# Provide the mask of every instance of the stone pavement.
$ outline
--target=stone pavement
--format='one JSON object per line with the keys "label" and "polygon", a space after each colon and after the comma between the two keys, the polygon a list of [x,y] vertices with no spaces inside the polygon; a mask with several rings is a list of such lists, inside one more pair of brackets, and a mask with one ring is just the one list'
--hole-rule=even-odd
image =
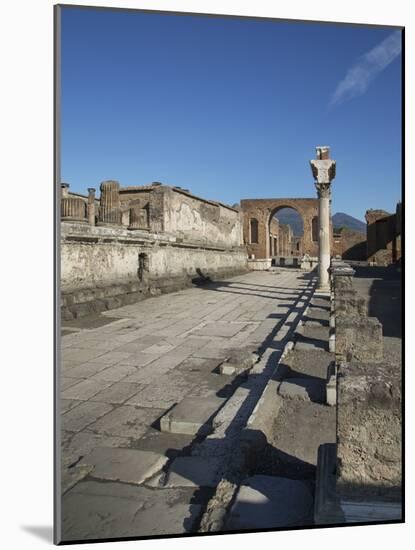
{"label": "stone pavement", "polygon": [[[255,272],[205,286],[156,297],[101,314],[98,318],[63,324],[61,386],[62,491],[63,541],[133,536],[134,537],[196,532],[205,507],[224,471],[224,464],[232,451],[233,435],[241,429],[251,413],[289,337],[310,299],[315,282],[310,275],[291,269],[279,269],[273,272]],[[260,358],[249,373],[220,374],[220,364],[242,350],[259,353]]]}

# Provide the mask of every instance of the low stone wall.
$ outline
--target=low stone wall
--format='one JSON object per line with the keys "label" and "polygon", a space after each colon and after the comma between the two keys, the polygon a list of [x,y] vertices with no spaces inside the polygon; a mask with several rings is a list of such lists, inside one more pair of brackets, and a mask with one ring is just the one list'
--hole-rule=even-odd
{"label": "low stone wall", "polygon": [[336,493],[341,502],[351,501],[371,503],[378,501],[399,501],[401,482],[401,392],[400,369],[395,365],[386,363],[383,356],[383,345],[382,326],[377,318],[367,316],[367,302],[358,295],[353,286],[354,270],[342,262],[332,262],[332,293],[334,321],[330,323],[334,331],[337,368],[337,442]]}
{"label": "low stone wall", "polygon": [[148,296],[178,290],[189,286],[193,283],[200,284],[208,281],[239,274],[247,271],[247,262],[246,251],[244,247],[223,248],[182,242],[176,237],[142,231],[130,231],[120,228],[71,223],[64,223],[61,227],[61,280],[63,317],[69,319],[135,302]]}
{"label": "low stone wall", "polygon": [[248,259],[248,268],[253,271],[265,271],[271,268],[272,263],[271,259]]}

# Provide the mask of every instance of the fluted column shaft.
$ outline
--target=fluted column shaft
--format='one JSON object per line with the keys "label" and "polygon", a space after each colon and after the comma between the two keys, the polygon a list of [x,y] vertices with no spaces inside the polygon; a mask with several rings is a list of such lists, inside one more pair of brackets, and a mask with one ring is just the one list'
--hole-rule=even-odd
{"label": "fluted column shaft", "polygon": [[100,186],[101,195],[100,199],[99,222],[101,224],[106,224],[121,225],[121,214],[119,192],[120,184],[115,181],[104,181]]}

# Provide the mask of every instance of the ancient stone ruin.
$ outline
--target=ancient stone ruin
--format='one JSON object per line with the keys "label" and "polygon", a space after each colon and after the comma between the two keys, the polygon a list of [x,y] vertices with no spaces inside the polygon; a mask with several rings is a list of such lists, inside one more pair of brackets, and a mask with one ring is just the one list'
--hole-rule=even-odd
{"label": "ancient stone ruin", "polygon": [[[400,264],[401,207],[394,216],[374,211],[368,215],[367,260],[350,261],[336,257],[338,249],[330,215],[330,196],[336,168],[328,147],[318,147],[311,168],[318,198],[245,199],[234,207],[195,196],[187,190],[155,182],[150,185],[125,187],[115,181],[107,181],[83,195],[71,192],[68,183],[61,186],[61,241],[62,363],[58,378],[61,388],[61,461],[58,476],[62,499],[62,525],[64,541],[188,533],[216,532],[399,520],[402,514]],[[284,207],[294,208],[303,218],[303,236],[299,238],[273,215]]]}

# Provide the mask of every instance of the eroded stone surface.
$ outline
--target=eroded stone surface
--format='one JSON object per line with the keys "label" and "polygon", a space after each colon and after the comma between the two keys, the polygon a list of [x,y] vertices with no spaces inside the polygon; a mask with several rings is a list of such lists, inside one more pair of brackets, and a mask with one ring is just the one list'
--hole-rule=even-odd
{"label": "eroded stone surface", "polygon": [[179,457],[174,460],[168,470],[164,484],[167,487],[215,487],[221,478],[222,473],[220,469],[221,461],[213,458],[208,459],[196,456],[191,456],[187,457]]}
{"label": "eroded stone surface", "polygon": [[[106,324],[94,322],[90,330],[85,318],[79,331],[64,336],[66,388],[74,387],[99,389],[94,395],[64,400],[63,476],[76,484],[66,493],[71,506],[65,508],[67,533],[71,533],[72,540],[78,536],[140,536],[141,523],[132,518],[136,511],[141,518],[142,509],[133,511],[122,486],[144,487],[152,491],[171,491],[180,496],[179,522],[173,529],[169,514],[157,514],[158,504],[146,515],[144,532],[157,534],[174,533],[174,529],[197,529],[192,514],[188,515],[191,520],[182,525],[190,506],[207,505],[199,495],[211,492],[218,480],[226,481],[228,475],[223,469],[238,443],[238,435],[261,393],[261,386],[270,374],[269,359],[282,351],[290,330],[301,313],[295,305],[309,283],[292,272],[282,270],[281,275],[265,273],[248,275],[226,282],[223,288],[215,284],[212,288],[196,288],[167,296],[161,296],[115,310],[110,315],[119,319]],[[256,364],[252,379],[234,375],[224,377],[219,374],[219,365],[237,349],[256,350],[270,335],[269,348],[262,361]],[[134,465],[139,451],[154,453],[171,461],[154,475],[151,467],[142,475]],[[160,419],[163,415],[180,412],[181,404],[185,414],[176,420],[184,423],[187,434],[160,431]],[[91,519],[90,526],[83,519],[81,529],[76,531],[76,514]],[[212,433],[204,441],[195,433],[207,426]],[[181,487],[163,489],[163,482]],[[164,469],[174,465],[169,474],[164,477]],[[140,492],[140,499],[153,506]],[[219,336],[214,326],[224,328]],[[209,334],[202,333],[205,326],[209,326]]]}
{"label": "eroded stone surface", "polygon": [[247,479],[239,489],[226,524],[227,528],[232,530],[245,529],[256,529],[277,527],[300,526],[310,525],[312,517],[313,498],[308,485],[301,481],[286,478],[258,475]]}
{"label": "eroded stone surface", "polygon": [[184,533],[193,531],[201,512],[201,503],[191,503],[194,492],[192,489],[149,489],[145,487],[111,482],[105,483],[93,481],[79,483],[64,496],[62,505],[63,509],[63,540],[67,541],[123,537],[136,537]]}
{"label": "eroded stone surface", "polygon": [[324,386],[322,381],[309,378],[290,378],[280,383],[278,390],[279,395],[285,398],[292,399],[297,399],[305,401],[324,402]]}
{"label": "eroded stone surface", "polygon": [[81,465],[88,465],[93,467],[91,474],[96,478],[140,484],[160,471],[167,461],[167,457],[154,452],[122,448],[97,447],[80,462]]}

